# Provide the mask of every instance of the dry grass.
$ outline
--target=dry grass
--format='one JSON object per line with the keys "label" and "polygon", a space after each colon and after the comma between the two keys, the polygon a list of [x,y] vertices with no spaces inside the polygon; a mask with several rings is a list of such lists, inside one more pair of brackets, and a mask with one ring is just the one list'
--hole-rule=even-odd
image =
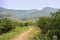
{"label": "dry grass", "polygon": [[40,30],[39,28],[33,25],[33,26],[30,27],[33,29],[28,35],[28,39],[26,40],[29,40],[34,37],[34,36],[39,34]]}

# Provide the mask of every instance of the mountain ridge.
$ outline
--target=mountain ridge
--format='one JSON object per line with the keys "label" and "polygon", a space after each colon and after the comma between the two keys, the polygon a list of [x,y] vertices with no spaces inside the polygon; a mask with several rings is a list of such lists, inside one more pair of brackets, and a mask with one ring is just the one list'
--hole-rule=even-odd
{"label": "mountain ridge", "polygon": [[[13,9],[6,9],[6,8],[2,8],[2,7],[0,7],[0,16],[1,16],[1,14],[4,14],[2,15],[3,16],[5,15],[6,16],[6,15],[11,15],[11,17],[13,17],[13,18],[17,18],[22,20],[28,20],[28,19],[37,19],[38,17],[40,17],[40,16],[48,16],[50,14],[50,12],[56,12],[59,9],[51,8],[51,7],[45,7],[45,8],[43,8],[42,10],[38,10],[38,9],[31,9],[31,10],[13,10]],[[6,13],[6,15],[3,12],[5,12]],[[8,16],[7,16],[8,17]]]}

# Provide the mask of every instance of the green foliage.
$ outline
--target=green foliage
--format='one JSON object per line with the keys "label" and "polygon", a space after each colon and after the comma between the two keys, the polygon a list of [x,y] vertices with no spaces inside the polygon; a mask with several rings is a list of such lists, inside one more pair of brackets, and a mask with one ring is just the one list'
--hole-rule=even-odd
{"label": "green foliage", "polygon": [[45,36],[46,35],[39,33],[41,34],[36,35],[34,38],[34,40],[50,40],[49,37]]}
{"label": "green foliage", "polygon": [[1,18],[0,21],[0,34],[3,34],[9,32],[11,30],[15,29],[17,27],[24,27],[29,25],[29,22],[25,22],[25,23],[17,21],[12,20],[7,18]]}
{"label": "green foliage", "polygon": [[46,35],[46,36],[51,38],[51,40],[54,38],[52,38],[55,34],[58,38],[58,40],[60,40],[60,30],[59,32],[60,28],[60,9],[59,11],[55,13],[51,13],[51,16],[49,17],[40,17],[40,18],[37,22],[38,27],[40,28],[44,35]]}
{"label": "green foliage", "polygon": [[40,17],[40,18],[37,22],[38,28],[39,26],[40,30],[41,28],[44,34],[47,32],[49,24],[51,23],[49,23],[50,19],[49,21],[50,18],[46,17]]}
{"label": "green foliage", "polygon": [[28,25],[27,23],[26,27],[23,22],[17,21],[12,20],[7,18],[1,18],[0,21],[0,40],[8,40],[18,33],[19,33],[25,30],[26,29],[28,29],[27,25]]}
{"label": "green foliage", "polygon": [[5,33],[9,31],[14,28],[15,28],[15,23],[12,21],[6,18],[2,18],[1,20],[0,18],[0,34]]}
{"label": "green foliage", "polygon": [[58,40],[56,35],[54,35],[53,38],[53,40]]}
{"label": "green foliage", "polygon": [[29,28],[27,27],[16,27],[16,28],[5,34],[1,35],[0,36],[0,40],[10,40],[10,38],[14,37],[16,34],[21,33],[25,30]]}

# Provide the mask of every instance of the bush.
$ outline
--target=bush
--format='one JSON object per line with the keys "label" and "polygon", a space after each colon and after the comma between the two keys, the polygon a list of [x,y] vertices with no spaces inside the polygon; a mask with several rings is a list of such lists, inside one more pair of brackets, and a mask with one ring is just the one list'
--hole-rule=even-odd
{"label": "bush", "polygon": [[5,33],[15,28],[16,25],[14,24],[16,23],[11,20],[7,18],[3,18],[1,19],[0,20],[0,34]]}
{"label": "bush", "polygon": [[51,38],[55,35],[59,38],[57,39],[60,40],[60,30],[59,32],[60,28],[60,9],[59,11],[55,13],[51,13],[51,16],[49,17],[40,17],[40,18],[37,22],[38,27],[40,28],[44,35],[46,35],[47,34],[49,38],[50,36],[51,40],[53,39]]}

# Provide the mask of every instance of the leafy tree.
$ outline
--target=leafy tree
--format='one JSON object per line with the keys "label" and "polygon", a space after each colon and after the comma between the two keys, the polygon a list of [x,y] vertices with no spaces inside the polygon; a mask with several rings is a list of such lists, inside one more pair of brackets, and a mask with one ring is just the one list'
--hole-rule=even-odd
{"label": "leafy tree", "polygon": [[38,27],[41,29],[44,34],[48,31],[48,26],[50,26],[49,23],[50,25],[49,21],[50,23],[50,18],[46,17],[40,17],[40,18],[37,22]]}
{"label": "leafy tree", "polygon": [[1,18],[0,21],[0,34],[5,33],[15,28],[15,23],[11,20],[7,18]]}
{"label": "leafy tree", "polygon": [[44,34],[51,38],[51,40],[52,40],[52,38],[55,34],[58,38],[58,40],[60,40],[60,30],[59,32],[60,28],[60,10],[55,13],[51,13],[50,17],[40,17],[38,21],[37,22],[38,27],[42,30],[43,34]]}

